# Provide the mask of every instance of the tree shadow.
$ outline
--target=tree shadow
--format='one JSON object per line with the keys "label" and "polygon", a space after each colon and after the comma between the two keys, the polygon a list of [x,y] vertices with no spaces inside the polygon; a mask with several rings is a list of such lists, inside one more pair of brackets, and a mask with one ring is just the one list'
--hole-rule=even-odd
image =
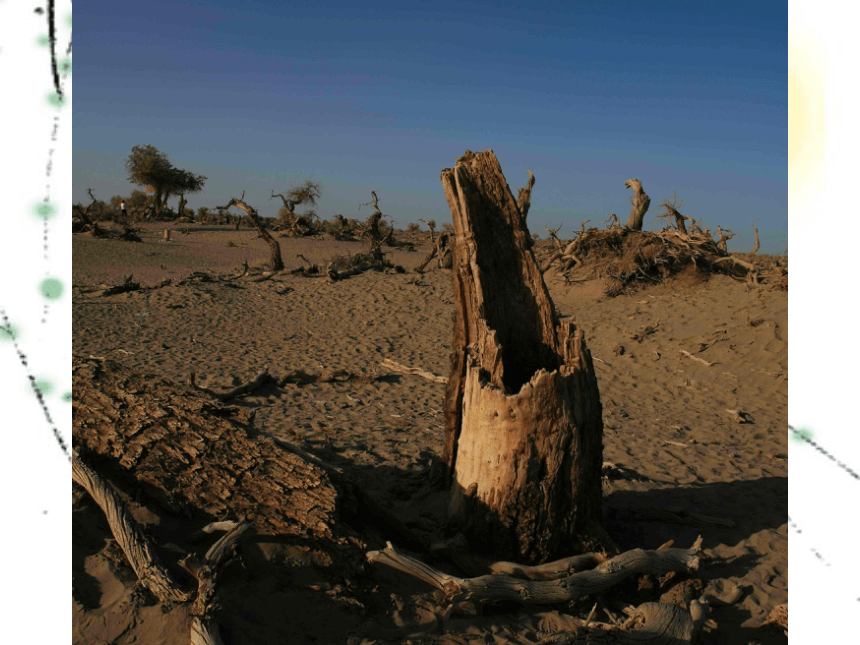
{"label": "tree shadow", "polygon": [[[788,479],[784,477],[763,477],[757,479],[635,491],[616,490],[604,498],[604,527],[622,549],[638,548],[653,549],[670,540],[675,540],[675,546],[684,547],[693,543],[699,534],[703,536],[703,547],[707,549],[719,544],[734,545],[763,530],[774,530],[787,523],[788,509]],[[658,508],[668,508],[728,520],[736,524],[732,527],[715,525],[707,523],[697,526],[666,521],[644,520],[636,517],[637,513],[652,511]],[[737,560],[730,562],[714,563],[722,576],[740,576],[749,569]]]}

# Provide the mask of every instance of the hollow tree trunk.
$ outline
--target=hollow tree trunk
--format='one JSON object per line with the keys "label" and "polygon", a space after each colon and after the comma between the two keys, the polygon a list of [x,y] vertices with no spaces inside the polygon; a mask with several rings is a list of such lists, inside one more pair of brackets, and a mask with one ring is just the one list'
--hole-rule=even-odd
{"label": "hollow tree trunk", "polygon": [[459,529],[493,555],[523,562],[543,561],[576,548],[591,550],[614,546],[601,528],[602,411],[593,364],[581,331],[569,322],[560,323],[530,246],[532,242],[523,217],[492,150],[460,158],[454,169],[443,169],[441,178],[454,221],[453,272],[456,307],[451,372],[445,398],[445,457],[450,486],[449,518]]}

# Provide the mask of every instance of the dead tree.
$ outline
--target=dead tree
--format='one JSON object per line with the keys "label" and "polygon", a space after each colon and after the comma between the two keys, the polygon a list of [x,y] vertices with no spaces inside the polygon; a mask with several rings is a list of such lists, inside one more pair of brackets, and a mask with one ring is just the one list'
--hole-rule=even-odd
{"label": "dead tree", "polygon": [[594,367],[581,330],[569,322],[560,323],[530,246],[527,226],[492,150],[461,157],[454,168],[442,170],[441,178],[454,222],[453,275],[456,309],[450,375],[444,403],[445,426],[444,457],[450,487],[449,518],[454,525],[492,554],[527,562],[544,561],[576,545],[584,551],[615,548],[601,526],[602,411]]}
{"label": "dead tree", "polygon": [[275,197],[280,197],[283,204],[283,209],[288,212],[279,214],[280,225],[285,228],[292,229],[296,236],[301,236],[310,232],[310,222],[316,214],[311,210],[301,215],[295,214],[295,208],[301,204],[316,205],[316,200],[321,197],[321,185],[315,182],[308,180],[299,186],[291,188],[286,194],[276,194],[271,190],[270,202]]}
{"label": "dead tree", "polygon": [[735,234],[728,229],[728,228],[724,230],[718,225],[719,238],[717,242],[718,248],[725,253],[728,253],[727,248],[727,241],[733,238]]}
{"label": "dead tree", "polygon": [[606,227],[608,229],[621,228],[620,221],[615,213],[610,213],[607,220]]}
{"label": "dead tree", "polygon": [[634,190],[634,194],[630,199],[632,209],[626,227],[631,230],[638,231],[642,230],[644,220],[644,216],[648,209],[651,201],[649,196],[643,191],[641,182],[637,179],[630,179],[625,182],[625,187]]}
{"label": "dead tree", "polygon": [[92,200],[91,204],[84,209],[80,204],[75,204],[73,207],[77,214],[80,220],[80,224],[76,227],[73,226],[73,232],[89,232],[95,237],[100,237],[104,235],[104,232],[90,216],[98,201],[94,196],[90,187],[86,190]]}
{"label": "dead tree", "polygon": [[441,233],[435,240],[433,247],[424,260],[416,269],[416,273],[422,273],[432,259],[437,258],[439,268],[448,269],[452,268],[453,264],[453,258],[450,235],[447,231]]}
{"label": "dead tree", "polygon": [[274,271],[279,271],[284,269],[284,264],[282,259],[280,245],[262,225],[259,221],[256,209],[246,204],[244,200],[244,190],[240,199],[232,198],[229,203],[223,206],[215,206],[219,211],[228,209],[234,205],[246,212],[250,221],[257,231],[259,235],[269,246],[271,253],[269,266],[269,270]]}
{"label": "dead tree", "polygon": [[755,241],[755,245],[750,255],[755,255],[760,248],[760,244],[758,230],[756,226],[754,221],[750,224],[753,226],[754,230]]}
{"label": "dead tree", "polygon": [[435,220],[430,220],[418,219],[426,224],[427,224],[430,234],[430,238],[431,244],[435,244],[435,230],[436,224]]}
{"label": "dead tree", "polygon": [[529,181],[525,187],[518,189],[517,204],[524,220],[527,218],[527,215],[530,208],[531,194],[535,182],[535,178],[531,171],[526,170],[529,176]]}
{"label": "dead tree", "polygon": [[545,225],[545,229],[548,233],[551,239],[555,241],[556,247],[559,251],[564,247],[557,235],[558,232],[563,225],[559,225],[556,229],[549,229]]}
{"label": "dead tree", "polygon": [[378,206],[378,198],[374,190],[371,190],[372,198],[371,202],[363,203],[359,203],[359,211],[361,206],[374,205],[375,213],[371,215],[366,224],[362,235],[366,237],[370,240],[371,252],[380,245],[381,240],[379,224],[383,216]]}
{"label": "dead tree", "polygon": [[676,229],[684,235],[688,234],[684,220],[693,220],[689,217],[683,215],[677,210],[682,206],[683,202],[678,200],[676,195],[673,191],[673,197],[671,202],[665,197],[660,206],[664,211],[656,216],[661,219],[674,218]]}
{"label": "dead tree", "polygon": [[369,239],[370,245],[370,254],[381,263],[383,256],[380,246],[384,243],[390,246],[395,246],[396,243],[393,237],[393,224],[384,238],[380,230],[380,222],[384,216],[378,206],[378,198],[374,190],[371,190],[372,200],[369,202],[359,204],[359,211],[362,206],[373,205],[375,211],[361,228],[360,237]]}

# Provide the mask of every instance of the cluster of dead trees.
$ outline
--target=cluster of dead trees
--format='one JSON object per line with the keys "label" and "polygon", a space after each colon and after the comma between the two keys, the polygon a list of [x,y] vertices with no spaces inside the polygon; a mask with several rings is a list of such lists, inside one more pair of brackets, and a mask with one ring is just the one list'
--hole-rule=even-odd
{"label": "cluster of dead trees", "polygon": [[580,230],[574,239],[563,242],[557,235],[560,228],[546,228],[553,246],[542,254],[540,269],[545,274],[551,267],[569,283],[575,273],[582,278],[605,278],[605,295],[609,297],[629,292],[632,282],[657,282],[691,265],[704,272],[725,273],[757,285],[764,276],[780,278],[786,273],[779,260],[767,268],[751,261],[759,248],[758,230],[754,222],[755,247],[745,260],[728,253],[727,243],[735,233],[718,225],[716,238],[700,221],[679,212],[682,205],[675,194],[661,203],[657,218],[668,222],[660,231],[642,231],[644,216],[652,202],[637,178],[625,182],[626,187],[632,189],[631,212],[626,225],[622,225],[616,214],[610,214],[603,229],[584,227],[590,220],[582,222]]}
{"label": "cluster of dead trees", "polygon": [[[376,211],[361,229],[361,238],[369,240],[369,249],[367,253],[354,255],[347,258],[339,258],[330,263],[325,269],[325,273],[333,282],[367,270],[391,270],[403,273],[404,269],[386,260],[381,248],[383,244],[393,245],[392,233],[393,229],[386,234],[382,233],[379,223],[383,216],[378,207],[378,199],[374,190],[372,203]],[[284,264],[279,243],[260,219],[256,209],[244,202],[244,191],[239,199],[233,198],[225,205],[216,207],[220,211],[226,211],[235,206],[245,212],[248,220],[257,231],[260,237],[268,244],[270,251],[269,271],[278,272],[284,270]],[[319,194],[318,186],[305,184],[304,198],[313,202]],[[322,275],[321,268],[309,262],[310,267],[306,268],[302,267],[293,273],[301,273],[307,275]],[[290,208],[295,209],[295,199]],[[293,224],[295,231],[295,220],[289,219]],[[297,197],[296,193],[291,193],[291,197]],[[279,195],[286,202],[284,195]]]}
{"label": "cluster of dead trees", "polygon": [[142,242],[138,234],[139,230],[132,227],[128,218],[121,218],[114,222],[119,224],[119,229],[114,227],[107,229],[98,225],[100,209],[100,202],[93,194],[92,189],[87,188],[87,192],[92,200],[91,204],[85,207],[80,203],[73,205],[72,233],[84,233],[99,238],[107,238],[135,242]]}

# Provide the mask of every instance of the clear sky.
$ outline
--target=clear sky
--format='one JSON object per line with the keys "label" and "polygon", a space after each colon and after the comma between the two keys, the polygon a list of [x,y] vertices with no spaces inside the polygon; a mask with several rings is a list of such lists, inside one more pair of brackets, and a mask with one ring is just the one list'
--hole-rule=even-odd
{"label": "clear sky", "polygon": [[531,171],[537,176],[528,224],[534,233],[563,224],[560,235],[568,238],[584,219],[601,226],[611,211],[625,221],[631,208],[624,180],[638,177],[653,201],[644,228],[663,227],[654,217],[659,202],[676,190],[685,214],[738,232],[728,250],[751,250],[753,219],[757,221],[764,253],[783,253],[787,234],[787,4],[782,1],[492,2],[165,2],[130,3],[93,0],[75,6],[74,201],[88,202],[87,187],[101,199],[132,193],[123,165],[134,144],[150,144],[165,152],[176,166],[209,177],[203,192],[189,197],[190,207],[222,205],[243,191],[262,216],[275,216],[280,204],[268,197],[310,177],[324,186],[318,215],[366,216],[358,207],[376,189],[382,211],[402,227],[421,218],[452,221],[439,177],[466,150],[494,149],[514,195]]}

